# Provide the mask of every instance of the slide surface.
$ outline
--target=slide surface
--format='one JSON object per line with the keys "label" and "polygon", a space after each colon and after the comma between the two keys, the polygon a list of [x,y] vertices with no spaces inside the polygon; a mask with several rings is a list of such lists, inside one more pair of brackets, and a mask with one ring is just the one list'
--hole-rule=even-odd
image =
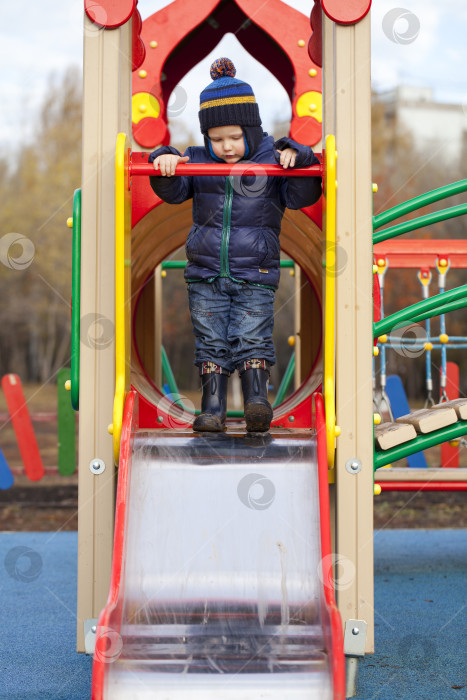
{"label": "slide surface", "polygon": [[330,573],[321,568],[320,507],[316,442],[309,432],[280,431],[272,435],[251,436],[239,433],[200,435],[185,431],[139,431],[127,414],[123,429],[112,580],[109,602],[99,618],[93,674],[93,698],[176,700],[254,700],[258,698],[305,700],[345,697],[335,690],[336,662],[343,664],[342,650],[333,649],[330,614],[325,595]]}

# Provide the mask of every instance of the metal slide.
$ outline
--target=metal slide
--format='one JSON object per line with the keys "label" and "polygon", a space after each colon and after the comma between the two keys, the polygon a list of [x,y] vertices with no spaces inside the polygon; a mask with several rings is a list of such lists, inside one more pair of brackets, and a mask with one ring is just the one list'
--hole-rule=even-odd
{"label": "metal slide", "polygon": [[109,600],[99,619],[93,673],[93,697],[117,700],[254,700],[258,699],[303,700],[343,698],[343,661],[341,623],[326,586],[333,583],[328,569],[321,567],[320,487],[318,477],[316,437],[307,432],[280,431],[260,436],[237,433],[199,435],[186,431],[137,430],[137,397],[132,391],[127,401],[122,438],[112,578]]}

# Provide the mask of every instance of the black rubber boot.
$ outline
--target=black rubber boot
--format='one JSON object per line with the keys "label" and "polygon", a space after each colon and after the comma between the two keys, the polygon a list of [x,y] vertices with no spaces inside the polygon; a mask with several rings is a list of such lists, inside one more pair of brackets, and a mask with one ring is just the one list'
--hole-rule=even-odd
{"label": "black rubber boot", "polygon": [[[268,390],[269,370],[255,367],[244,369],[241,373],[241,379],[244,402],[244,413],[246,424],[246,428],[248,432],[265,432],[269,430],[273,414],[272,408],[267,398]],[[253,361],[247,363],[260,362],[265,365],[264,361]]]}
{"label": "black rubber boot", "polygon": [[227,401],[227,387],[229,374],[217,372],[222,369],[215,365],[210,363],[212,370],[201,374],[202,384],[202,393],[201,414],[196,417],[193,423],[193,430],[200,432],[223,432],[225,429],[225,425]]}

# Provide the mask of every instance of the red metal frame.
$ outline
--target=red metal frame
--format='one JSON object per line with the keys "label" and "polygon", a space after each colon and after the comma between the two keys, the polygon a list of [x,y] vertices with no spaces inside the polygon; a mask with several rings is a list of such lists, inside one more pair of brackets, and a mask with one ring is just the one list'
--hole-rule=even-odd
{"label": "red metal frame", "polygon": [[[150,185],[149,177],[136,177],[136,179],[130,180],[130,186],[132,190],[132,228],[147,214],[156,207],[162,204],[162,200],[156,196]],[[131,153],[129,160],[130,165],[129,172],[130,178],[130,170],[139,171],[141,167],[150,168],[149,174],[155,174],[154,169],[147,162],[149,153],[136,151]],[[322,196],[314,205],[300,209],[307,216],[322,230]],[[305,169],[307,174],[315,168],[322,168],[322,153],[314,153],[320,161],[320,165],[312,166],[308,169]],[[221,167],[232,168],[233,166],[219,164]],[[284,170],[282,167],[280,174],[284,175]]]}
{"label": "red metal frame", "polygon": [[[332,674],[334,695],[334,700],[345,700],[345,661],[343,643],[342,621],[336,603],[332,579],[326,576],[326,585],[323,584],[324,603],[323,628],[326,646],[330,661],[330,669]],[[332,556],[328,472],[324,399],[321,393],[314,393],[314,423],[317,435],[317,452],[319,487],[320,517],[321,561],[330,561]],[[325,624],[325,615],[329,624]]]}
{"label": "red metal frame", "polygon": [[463,269],[467,268],[467,241],[460,239],[445,239],[441,240],[421,239],[393,239],[376,244],[373,249],[375,264],[379,258],[387,258],[389,268],[407,269],[424,269],[435,268],[438,259],[449,259],[451,268],[458,268]]}
{"label": "red metal frame", "polygon": [[108,648],[108,639],[105,630],[109,628],[120,630],[121,624],[123,596],[121,589],[125,564],[123,553],[124,536],[126,529],[127,504],[129,495],[131,462],[133,451],[133,440],[135,432],[139,425],[139,411],[138,396],[136,392],[130,391],[127,396],[125,404],[122,429],[115,518],[114,540],[110,588],[109,594],[106,605],[99,617],[96,634],[96,645],[93,664],[92,681],[92,700],[99,700],[103,699],[106,666],[109,667]]}
{"label": "red metal frame", "polygon": [[467,491],[467,481],[434,481],[430,482],[410,481],[389,481],[385,482],[375,482],[375,486],[378,485],[381,487],[381,491],[452,491]]}
{"label": "red metal frame", "polygon": [[[322,177],[323,173],[323,164],[313,165],[306,168],[284,168],[280,165],[251,162],[246,161],[230,165],[226,163],[186,163],[178,165],[176,168],[175,174],[180,176],[184,175],[191,176],[202,175],[231,176],[284,176],[288,177],[301,176],[311,176]],[[136,163],[131,160],[129,166],[130,176],[149,176],[158,174],[151,163],[144,162]],[[148,157],[149,153],[140,154]]]}

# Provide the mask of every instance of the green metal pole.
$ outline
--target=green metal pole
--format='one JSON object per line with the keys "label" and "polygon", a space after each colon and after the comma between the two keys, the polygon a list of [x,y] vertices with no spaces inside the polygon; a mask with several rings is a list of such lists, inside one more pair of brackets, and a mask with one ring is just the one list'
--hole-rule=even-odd
{"label": "green metal pole", "polygon": [[381,242],[408,232],[452,218],[467,214],[467,204],[463,204],[432,213],[423,216],[397,225],[378,232],[373,235],[373,244]]}
{"label": "green metal pole", "polygon": [[179,396],[179,393],[175,378],[172,371],[165,349],[163,345],[161,345],[161,351],[162,369],[167,381],[171,394],[174,395]]}
{"label": "green metal pole", "polygon": [[71,322],[71,372],[70,376],[71,386],[71,402],[72,406],[75,411],[79,411],[79,383],[80,361],[80,279],[81,257],[81,189],[76,189],[74,193],[73,202],[73,230],[72,253],[72,299]]}
{"label": "green metal pole", "polygon": [[375,230],[395,219],[427,205],[445,198],[467,191],[467,178],[463,180],[447,185],[411,199],[373,217],[373,229]]}
{"label": "green metal pole", "polygon": [[163,261],[161,265],[162,269],[183,269],[186,267],[187,263],[186,261]]}
{"label": "green metal pole", "polygon": [[273,408],[280,404],[283,401],[295,372],[295,352],[292,352],[291,356],[284,374],[276,396],[275,400],[273,404]]}
{"label": "green metal pole", "polygon": [[65,388],[65,382],[71,378],[71,373],[70,368],[61,368],[57,374],[57,436],[58,458],[58,469],[59,473],[66,476],[74,474],[76,470],[76,415],[70,403],[69,393]]}
{"label": "green metal pole", "polygon": [[437,316],[453,311],[463,308],[467,305],[467,298],[463,298],[458,300],[451,302],[436,309],[435,313],[427,312],[419,316],[415,317],[412,321],[414,323],[418,323],[423,320],[430,317]]}
{"label": "green metal pole", "polygon": [[[417,319],[417,322],[431,316],[439,315],[453,301],[460,300],[464,302],[454,308],[459,308],[467,303],[467,285],[463,285],[454,289],[442,293],[416,303],[385,318],[378,322],[374,323],[374,337],[378,337],[396,328],[400,328]],[[431,313],[433,311],[437,312]]]}
{"label": "green metal pole", "polygon": [[376,451],[374,458],[374,469],[377,469],[407,456],[459,437],[467,434],[467,421],[460,421],[451,425],[424,435],[420,435],[411,441],[384,451]]}
{"label": "green metal pole", "polygon": [[[162,269],[183,269],[187,266],[187,261],[165,261],[161,263]],[[280,268],[292,268],[296,265],[293,260],[280,260]]]}

